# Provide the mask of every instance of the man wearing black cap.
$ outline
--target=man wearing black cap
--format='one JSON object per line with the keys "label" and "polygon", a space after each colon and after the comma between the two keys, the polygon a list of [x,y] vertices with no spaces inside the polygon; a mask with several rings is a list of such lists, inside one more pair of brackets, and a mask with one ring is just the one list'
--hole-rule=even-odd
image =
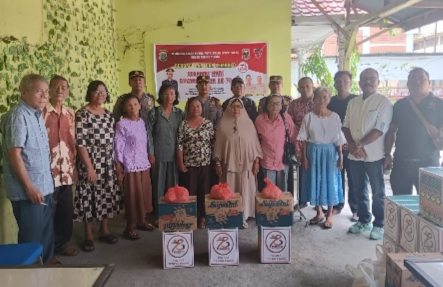
{"label": "man wearing black cap", "polygon": [[217,98],[209,96],[210,88],[211,88],[210,81],[210,77],[205,75],[201,75],[197,77],[197,83],[198,97],[201,103],[202,107],[202,117],[211,121],[213,125],[215,132],[217,128],[223,114],[223,109],[220,100]]}
{"label": "man wearing black cap", "polygon": [[[155,103],[155,98],[150,94],[144,92],[145,82],[145,77],[143,71],[131,71],[129,74],[129,84],[132,88],[131,93],[135,95],[139,98],[141,106],[140,116],[147,124],[148,118],[148,114],[149,110],[153,108]],[[124,96],[120,96],[117,100],[113,110],[113,114],[115,119],[115,123],[119,121],[121,117],[123,112],[120,106]]]}
{"label": "man wearing black cap", "polygon": [[[281,89],[282,91],[283,85],[283,77],[279,75],[275,75],[277,76],[270,76],[269,81],[270,96],[271,95],[280,95],[282,96],[283,100],[283,111],[287,111],[288,106],[292,99],[290,96],[285,95],[281,95]],[[259,101],[258,114],[260,114],[264,113],[263,108],[265,104],[265,101],[266,97],[264,97]]]}
{"label": "man wearing black cap", "polygon": [[173,79],[174,69],[170,68],[169,67],[166,71],[167,77],[168,78],[162,81],[162,85],[170,85],[174,86],[177,91],[178,89],[178,83],[177,81]]}
{"label": "man wearing black cap", "polygon": [[244,96],[245,88],[244,82],[242,78],[238,76],[232,80],[231,85],[231,90],[233,94],[233,97],[225,101],[222,106],[223,107],[223,111],[226,111],[226,109],[228,105],[230,99],[235,98],[242,100],[243,104],[248,115],[253,122],[254,122],[257,116],[257,108],[255,102],[251,99],[247,97]]}

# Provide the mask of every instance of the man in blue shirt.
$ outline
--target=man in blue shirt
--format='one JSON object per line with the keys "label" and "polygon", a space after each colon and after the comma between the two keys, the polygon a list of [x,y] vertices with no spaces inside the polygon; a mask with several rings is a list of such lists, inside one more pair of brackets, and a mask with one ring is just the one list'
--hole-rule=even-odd
{"label": "man in blue shirt", "polygon": [[13,212],[19,228],[18,243],[38,242],[43,246],[43,263],[58,263],[57,259],[53,258],[54,246],[54,232],[52,208],[52,194],[54,190],[54,184],[50,164],[50,153],[47,133],[42,115],[42,110],[47,102],[49,89],[46,80],[41,75],[31,74],[22,78],[20,85],[21,101],[4,115],[0,124],[0,129],[2,136],[2,150],[6,195],[12,204]]}

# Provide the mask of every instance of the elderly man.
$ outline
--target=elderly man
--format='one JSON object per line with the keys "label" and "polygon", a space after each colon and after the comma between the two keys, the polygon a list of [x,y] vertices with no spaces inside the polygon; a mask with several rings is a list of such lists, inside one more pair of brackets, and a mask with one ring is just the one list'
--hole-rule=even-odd
{"label": "elderly man", "polygon": [[75,163],[76,159],[75,130],[75,114],[72,109],[64,105],[64,101],[69,95],[69,86],[68,82],[64,77],[56,75],[51,80],[49,86],[49,101],[43,111],[43,115],[49,140],[49,145],[51,156],[51,163],[52,175],[54,179],[55,189],[53,195],[55,241],[54,250],[56,254],[67,256],[75,256],[79,253],[77,249],[68,247],[67,244],[71,239],[73,226],[73,198],[72,189],[77,180],[77,172]]}
{"label": "elderly man", "polygon": [[212,97],[209,95],[211,87],[210,82],[210,77],[205,75],[201,75],[196,78],[197,83],[198,97],[202,106],[202,117],[211,121],[215,130],[216,130],[223,114],[223,109],[220,101],[217,97]]}
{"label": "elderly man", "polygon": [[41,75],[31,74],[23,77],[20,83],[20,90],[21,98],[20,102],[5,114],[2,119],[0,125],[2,136],[2,149],[5,186],[7,198],[11,201],[13,210],[19,228],[18,243],[38,242],[43,246],[43,263],[58,263],[57,259],[53,258],[54,250],[54,229],[52,209],[52,194],[54,190],[54,181],[51,173],[50,156],[47,133],[42,115],[42,110],[46,105],[48,97],[48,84]]}
{"label": "elderly man", "polygon": [[[327,108],[332,111],[338,114],[342,123],[343,123],[349,101],[356,97],[356,95],[350,93],[352,85],[352,74],[347,71],[338,71],[334,77],[334,85],[338,93],[336,96],[332,97],[330,102]],[[347,145],[343,145],[343,168],[341,173],[342,179],[343,198],[346,198],[345,187],[346,182],[345,179],[345,172],[347,176],[348,192],[348,203],[353,214],[351,220],[357,222],[358,218],[357,212],[358,208],[357,202],[355,196],[354,186],[352,176],[352,171],[348,157],[349,153],[347,149]],[[341,212],[344,207],[344,202],[334,206],[333,214],[337,214]]]}
{"label": "elderly man", "polygon": [[[288,107],[288,113],[292,118],[297,130],[297,135],[301,126],[304,116],[310,112],[314,110],[313,93],[314,89],[313,84],[313,80],[308,77],[304,77],[299,80],[298,85],[298,91],[300,94],[300,98],[292,100]],[[303,168],[300,168],[298,174],[297,178],[297,182],[299,189],[299,198],[301,198],[301,192],[308,192],[302,190],[302,184]],[[301,144],[299,143],[297,146],[297,152],[299,158],[300,156]],[[299,207],[303,208],[307,206],[307,202],[300,202]]]}
{"label": "elderly man", "polygon": [[[431,137],[427,131],[426,127],[420,118],[419,113],[430,124],[439,129],[443,127],[443,100],[435,96],[430,90],[430,81],[428,72],[421,68],[416,67],[409,73],[407,85],[411,96],[399,100],[394,104],[392,121],[385,138],[385,161],[384,165],[385,169],[390,169],[392,165],[392,159],[391,152],[395,140],[395,148],[393,166],[390,179],[392,190],[394,195],[412,195],[413,185],[419,193],[419,167],[439,166],[440,153],[439,149],[435,146]],[[414,109],[413,105],[418,109],[418,113]]]}
{"label": "elderly man", "polygon": [[[155,98],[150,94],[144,92],[145,84],[145,77],[143,71],[131,71],[129,74],[129,84],[131,87],[131,93],[137,96],[139,100],[141,105],[140,116],[145,122],[147,125],[148,118],[148,114],[149,110],[155,106]],[[123,98],[122,94],[117,100],[113,110],[113,114],[116,124],[121,118],[123,111],[121,105]]]}
{"label": "elderly man", "polygon": [[251,99],[247,97],[244,96],[244,82],[242,78],[238,76],[233,79],[232,78],[231,86],[231,90],[233,94],[233,97],[225,101],[222,106],[223,107],[223,111],[226,111],[227,105],[228,107],[229,100],[233,98],[237,98],[241,100],[250,119],[251,119],[254,123],[257,116],[257,108],[255,102]]}
{"label": "elderly man", "polygon": [[[385,195],[384,172],[383,167],[385,150],[384,143],[385,135],[391,122],[393,110],[390,100],[377,92],[377,88],[380,82],[378,72],[372,68],[368,68],[361,73],[359,85],[363,92],[362,96],[357,97],[351,100],[348,105],[343,126],[343,131],[348,143],[349,156],[355,189],[354,189],[358,205],[358,222],[349,228],[349,232],[356,234],[371,230],[370,239],[379,240],[383,238],[384,230],[384,201]],[[370,204],[368,186],[370,182],[372,193],[372,215],[370,209]],[[373,213],[374,218],[373,225],[371,222]]]}

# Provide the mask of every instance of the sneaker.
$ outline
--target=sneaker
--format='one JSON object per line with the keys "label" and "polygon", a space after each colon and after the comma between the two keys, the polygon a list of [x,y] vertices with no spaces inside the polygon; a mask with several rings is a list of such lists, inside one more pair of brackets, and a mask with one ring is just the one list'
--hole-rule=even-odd
{"label": "sneaker", "polygon": [[358,222],[358,218],[359,220],[357,213],[355,213],[357,212],[353,213],[353,215],[351,219],[352,222]]}
{"label": "sneaker", "polygon": [[381,240],[383,238],[384,232],[384,228],[380,227],[373,227],[373,228],[370,234],[370,239],[375,240]]}
{"label": "sneaker", "polygon": [[372,223],[362,224],[364,223],[358,222],[357,222],[349,228],[349,232],[354,234],[358,234],[363,232],[371,230],[373,228]]}

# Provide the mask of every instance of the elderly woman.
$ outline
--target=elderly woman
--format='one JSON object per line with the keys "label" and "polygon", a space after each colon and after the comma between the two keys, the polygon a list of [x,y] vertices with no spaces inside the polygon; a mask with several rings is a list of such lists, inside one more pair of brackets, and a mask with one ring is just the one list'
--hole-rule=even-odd
{"label": "elderly woman", "polygon": [[100,221],[99,240],[110,244],[114,244],[118,241],[117,237],[111,234],[108,229],[108,219],[119,213],[122,203],[121,192],[117,184],[114,160],[113,142],[114,136],[114,119],[111,113],[102,106],[105,102],[109,102],[108,90],[105,84],[100,81],[94,81],[89,84],[85,100],[89,103],[79,110],[75,115],[77,153],[80,159],[77,163],[78,173],[78,182],[76,189],[74,219],[85,222],[85,240],[82,247],[86,251],[90,251],[94,250],[92,230],[92,223],[94,218]]}
{"label": "elderly woman", "polygon": [[249,227],[246,221],[249,217],[255,217],[255,193],[257,189],[256,184],[256,176],[259,170],[259,161],[262,157],[262,151],[254,125],[244,109],[242,101],[236,98],[232,98],[229,102],[226,110],[217,129],[214,151],[214,157],[216,164],[216,172],[223,182],[227,182],[232,190],[236,193],[241,193],[243,200],[243,221],[244,219],[243,228]]}
{"label": "elderly woman", "polygon": [[197,216],[200,228],[205,228],[205,194],[210,193],[210,173],[211,169],[210,165],[212,153],[211,148],[211,144],[214,137],[214,132],[212,122],[202,117],[202,107],[200,101],[197,97],[192,97],[188,99],[186,106],[186,114],[187,118],[179,126],[177,141],[177,163],[179,171],[182,173],[184,186],[188,189],[191,195],[197,195]]}
{"label": "elderly woman", "polygon": [[158,208],[159,198],[164,195],[167,189],[174,186],[178,183],[178,172],[175,160],[176,158],[176,145],[177,133],[179,125],[183,119],[183,113],[181,109],[174,106],[178,104],[179,95],[174,86],[166,84],[161,86],[158,95],[157,102],[161,105],[150,110],[148,118],[148,134],[150,147],[153,147],[153,155],[149,158],[152,168],[153,192],[154,209],[158,219]]}
{"label": "elderly woman", "polygon": [[309,202],[316,207],[317,215],[309,221],[311,225],[317,224],[323,220],[325,216],[322,210],[322,206],[328,206],[328,209],[324,226],[327,230],[333,227],[332,216],[333,206],[343,202],[343,195],[341,181],[341,171],[343,162],[342,155],[342,145],[346,143],[343,133],[341,131],[341,120],[337,114],[327,109],[331,96],[330,90],[324,87],[319,87],[314,92],[314,110],[306,115],[303,120],[297,140],[302,141],[302,163],[303,167],[306,172],[303,172],[301,202]]}
{"label": "elderly woman", "polygon": [[260,163],[264,177],[268,178],[271,182],[279,187],[283,191],[287,191],[287,183],[289,166],[286,166],[283,162],[283,157],[284,145],[286,141],[286,129],[289,136],[289,140],[295,145],[296,141],[295,126],[290,116],[282,110],[283,104],[283,98],[278,95],[272,95],[267,97],[266,97],[263,109],[264,113],[258,116],[255,122],[255,126],[258,134],[263,152],[263,159]]}

